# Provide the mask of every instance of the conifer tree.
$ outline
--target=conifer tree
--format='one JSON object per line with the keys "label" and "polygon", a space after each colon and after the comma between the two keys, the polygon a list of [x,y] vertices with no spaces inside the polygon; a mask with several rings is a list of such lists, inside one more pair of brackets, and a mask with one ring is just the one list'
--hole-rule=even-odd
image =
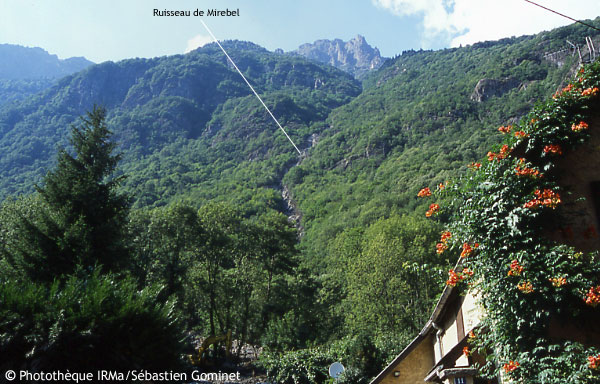
{"label": "conifer tree", "polygon": [[88,273],[100,266],[106,271],[118,271],[127,261],[127,248],[123,237],[128,208],[128,201],[126,196],[116,191],[121,178],[110,178],[121,156],[113,154],[116,145],[110,141],[111,134],[105,123],[106,110],[95,106],[81,121],[80,125],[72,127],[70,141],[74,150],[74,156],[64,149],[60,149],[56,168],[45,176],[42,186],[37,187],[39,202],[37,211],[21,218],[17,237],[9,249],[8,258],[31,279],[38,281],[51,281],[60,276],[75,273]]}

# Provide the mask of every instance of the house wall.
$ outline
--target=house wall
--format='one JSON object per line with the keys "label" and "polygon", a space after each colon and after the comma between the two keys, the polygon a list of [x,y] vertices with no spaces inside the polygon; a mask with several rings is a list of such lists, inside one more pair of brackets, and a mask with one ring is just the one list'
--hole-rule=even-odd
{"label": "house wall", "polygon": [[452,317],[446,319],[444,326],[445,332],[442,337],[442,350],[444,355],[450,351],[458,342],[457,326],[456,317]]}
{"label": "house wall", "polygon": [[[398,364],[390,372],[381,382],[383,384],[424,384],[424,378],[434,365],[434,358],[432,348],[432,340],[433,336],[429,335]],[[394,371],[400,372],[400,376],[394,378]]]}
{"label": "house wall", "polygon": [[[432,338],[433,347],[436,363],[447,353],[461,341],[464,336],[468,334],[471,330],[478,325],[482,317],[482,312],[476,301],[475,297],[472,293],[468,292],[447,309],[439,323],[440,327],[444,328],[444,332],[441,338],[441,355],[440,352],[440,344],[437,338]],[[456,362],[456,366],[469,366],[468,359],[462,355]],[[462,327],[464,334],[459,335],[459,328]],[[457,324],[462,320],[462,325]],[[459,310],[461,314],[459,317]]]}
{"label": "house wall", "polygon": [[465,296],[462,306],[465,333],[472,331],[480,322],[483,316],[481,307],[477,304],[476,300],[476,296],[469,291]]}
{"label": "house wall", "polygon": [[600,131],[600,118],[596,117],[589,122],[590,139],[585,144],[578,146],[573,150],[565,153],[563,157],[557,160],[557,167],[556,172],[559,183],[565,191],[560,193],[562,202],[556,212],[554,223],[548,234],[550,238],[558,242],[574,246],[577,250],[586,252],[600,249],[600,238],[597,233],[600,223],[598,215],[600,201],[599,190],[594,197],[591,182],[600,182]]}

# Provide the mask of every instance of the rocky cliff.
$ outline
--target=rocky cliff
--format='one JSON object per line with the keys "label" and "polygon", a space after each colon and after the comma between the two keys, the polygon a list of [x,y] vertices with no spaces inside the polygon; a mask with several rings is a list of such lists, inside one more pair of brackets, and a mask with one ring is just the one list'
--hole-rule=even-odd
{"label": "rocky cliff", "polygon": [[489,97],[500,96],[506,93],[520,85],[519,80],[509,77],[505,78],[499,79],[492,79],[486,78],[479,80],[471,96],[471,100],[481,102],[489,98]]}
{"label": "rocky cliff", "polygon": [[360,78],[370,71],[377,69],[381,66],[386,59],[381,57],[379,50],[369,45],[363,36],[357,35],[355,38],[345,42],[339,39],[331,40],[318,40],[311,44],[309,43],[301,45],[297,50],[290,52],[293,54],[297,54],[316,61],[329,64],[354,75],[356,78]]}

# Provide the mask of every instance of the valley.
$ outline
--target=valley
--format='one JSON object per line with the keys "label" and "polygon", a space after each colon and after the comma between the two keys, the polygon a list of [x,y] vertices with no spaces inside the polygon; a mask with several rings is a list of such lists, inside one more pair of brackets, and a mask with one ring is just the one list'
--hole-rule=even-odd
{"label": "valley", "polygon": [[[164,348],[173,355],[192,353],[190,339],[231,333],[239,344],[264,348],[255,369],[285,383],[298,371],[315,382],[326,382],[320,369],[339,359],[350,369],[348,382],[367,383],[421,330],[441,293],[455,258],[435,251],[440,234],[454,212],[445,212],[433,221],[424,218],[428,203],[416,197],[424,186],[450,186],[502,141],[497,127],[520,122],[533,107],[562,89],[578,71],[582,59],[567,42],[578,44],[585,57],[587,36],[600,47],[600,34],[576,23],[543,33],[432,51],[407,51],[386,60],[360,36],[350,42],[321,40],[290,53],[273,52],[246,41],[224,41],[223,45],[303,153],[300,157],[215,44],[208,44],[187,54],[95,64],[80,60],[84,67],[53,81],[42,77],[28,83],[9,83],[9,75],[0,78],[0,197],[2,205],[0,268],[7,283],[6,293],[20,310],[17,291],[31,302],[31,313],[47,305],[48,319],[30,327],[33,333],[59,323],[61,305],[71,309],[73,324],[86,324],[105,303],[118,303],[106,310],[119,321],[137,323],[117,307],[147,308],[153,333],[165,328],[164,337],[135,361],[139,362]],[[59,256],[65,252],[87,252],[105,241],[94,240],[96,224],[124,256],[124,260],[98,264],[82,257],[73,265]],[[89,203],[99,211],[112,206],[111,221],[118,235],[92,219],[93,213],[81,207]],[[106,164],[100,175],[73,177],[94,167],[86,151],[97,146]],[[65,343],[90,334],[86,326],[64,327]],[[53,363],[34,353],[14,360],[28,366]],[[51,289],[55,263],[68,270]],[[87,193],[91,185],[108,192],[98,202]],[[140,346],[136,341],[119,347],[124,356]],[[39,338],[60,352],[62,347],[43,334]],[[228,360],[219,352],[213,352],[215,364]],[[72,215],[59,201],[82,211]],[[101,127],[107,128],[100,140],[93,132]],[[92,314],[79,314],[79,301]],[[64,300],[54,290],[65,289]],[[28,333],[13,332],[28,341]],[[19,341],[9,340],[4,345],[18,345]],[[129,292],[139,291],[139,302]]]}

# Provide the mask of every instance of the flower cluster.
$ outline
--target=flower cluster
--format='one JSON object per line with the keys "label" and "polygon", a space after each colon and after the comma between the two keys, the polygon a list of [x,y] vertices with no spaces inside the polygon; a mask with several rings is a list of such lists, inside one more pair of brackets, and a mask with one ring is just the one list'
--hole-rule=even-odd
{"label": "flower cluster", "polygon": [[511,361],[508,362],[510,363],[504,364],[503,368],[507,374],[508,373],[515,371],[519,366],[519,363],[511,360]]}
{"label": "flower cluster", "polygon": [[561,203],[561,199],[559,194],[549,189],[539,190],[539,189],[534,192],[535,198],[524,204],[524,208],[536,208],[541,205],[542,206],[547,206],[554,209]]}
{"label": "flower cluster", "polygon": [[560,287],[566,285],[567,283],[566,277],[556,277],[554,278],[550,278],[549,280],[555,288],[556,287]]}
{"label": "flower cluster", "polygon": [[458,283],[472,276],[474,272],[466,268],[464,268],[462,272],[457,272],[453,269],[452,268],[449,272],[449,277],[447,281],[446,280],[446,284],[452,287],[456,286]]}
{"label": "flower cluster", "polygon": [[443,243],[437,243],[436,247],[436,251],[438,254],[442,254],[446,249],[447,251],[448,245],[446,243],[442,242]]}
{"label": "flower cluster", "polygon": [[429,206],[429,210],[426,213],[426,217],[431,217],[431,216],[436,214],[440,210],[440,206],[437,204],[434,203]]}
{"label": "flower cluster", "polygon": [[508,272],[508,276],[520,276],[524,269],[524,267],[523,266],[519,264],[518,259],[517,261],[516,259],[511,262],[509,271]]}
{"label": "flower cluster", "polygon": [[420,190],[417,195],[419,197],[428,197],[432,195],[431,191],[429,187],[427,187]]}
{"label": "flower cluster", "polygon": [[600,286],[595,286],[597,287],[591,287],[588,292],[585,299],[585,303],[590,306],[595,307],[599,304],[600,304]]}
{"label": "flower cluster", "polygon": [[444,251],[448,249],[448,246],[447,241],[451,238],[452,234],[448,231],[444,231],[441,236],[440,241],[441,242],[436,245],[436,252],[441,255]]}
{"label": "flower cluster", "polygon": [[582,121],[577,124],[573,124],[571,128],[573,132],[579,132],[583,130],[587,130],[589,127],[587,123]]}
{"label": "flower cluster", "polygon": [[596,369],[594,370],[600,369],[600,354],[599,354],[595,356],[588,356],[588,367],[591,369]]}
{"label": "flower cluster", "polygon": [[573,84],[568,84],[568,85],[561,90],[562,91],[556,92],[553,96],[553,98],[556,99],[566,93],[570,92],[573,88]]}
{"label": "flower cluster", "polygon": [[[552,171],[564,155],[576,150],[575,146],[590,138],[589,133],[595,129],[593,118],[600,93],[600,60],[589,66],[591,73],[583,73],[555,95],[555,99],[541,105],[519,123],[495,128],[505,136],[503,142],[486,154],[485,167],[475,161],[467,166],[476,172],[466,172],[464,186],[449,188],[457,194],[453,205],[458,207],[452,227],[452,240],[446,242],[443,235],[437,246],[439,253],[462,246],[462,265],[450,271],[446,284],[452,287],[470,287],[487,294],[479,296],[483,306],[501,301],[508,310],[488,311],[482,319],[481,328],[487,330],[477,335],[478,341],[463,345],[463,355],[469,356],[475,344],[482,350],[493,350],[497,346],[503,346],[493,358],[500,364],[482,366],[481,372],[488,376],[495,375],[497,367],[510,378],[533,383],[538,382],[557,362],[572,361],[559,380],[580,375],[589,360],[589,368],[599,371],[582,373],[587,376],[600,374],[600,351],[594,348],[565,348],[560,350],[540,349],[540,353],[531,353],[537,346],[523,342],[523,336],[531,339],[548,336],[549,321],[539,326],[513,329],[494,325],[517,321],[531,324],[542,311],[552,313],[553,306],[559,306],[561,310],[575,304],[597,311],[600,306],[600,282],[586,280],[591,276],[598,276],[599,264],[574,251],[567,238],[575,239],[574,229],[568,228],[563,217],[555,217],[557,225],[545,225],[527,215],[542,219],[550,218],[550,212],[543,212],[545,216],[535,215],[539,211],[553,209],[563,205],[564,191],[561,186],[564,181],[560,172]],[[600,236],[600,229],[585,230],[589,223],[584,221],[578,234],[583,237]],[[481,279],[469,278],[464,267],[469,267],[486,277]],[[544,236],[551,228],[560,228],[562,235]],[[510,217],[509,225],[496,225],[499,217]],[[483,245],[477,250],[473,247],[475,239]],[[569,346],[577,345],[575,340],[567,339]],[[592,325],[582,332],[594,331]]]}
{"label": "flower cluster", "polygon": [[516,174],[519,176],[529,176],[533,178],[540,178],[544,175],[537,170],[530,168],[528,168],[524,166],[525,162],[525,158],[521,158],[516,168],[515,169]]}
{"label": "flower cluster", "polygon": [[524,131],[520,130],[514,132],[514,136],[518,139],[524,138],[528,136]]}
{"label": "flower cluster", "polygon": [[[463,256],[473,253],[461,266],[450,271],[447,285],[460,287],[468,285],[479,292],[486,292],[479,299],[484,307],[496,308],[495,303],[502,302],[502,310],[488,311],[482,319],[481,328],[487,330],[478,335],[478,340],[462,350],[467,356],[475,344],[482,350],[498,350],[493,359],[502,363],[482,366],[481,372],[489,377],[497,374],[496,369],[523,382],[540,382],[549,369],[565,361],[570,361],[565,377],[600,375],[600,350],[593,348],[580,348],[575,340],[567,339],[569,347],[554,351],[545,345],[533,354],[531,349],[539,347],[534,343],[524,343],[522,338],[533,340],[548,337],[549,321],[539,326],[513,329],[496,325],[515,321],[527,324],[537,321],[536,316],[543,312],[552,315],[555,305],[563,311],[573,305],[585,306],[591,311],[597,311],[600,306],[600,281],[586,281],[591,276],[598,276],[600,269],[595,256],[585,257],[580,252],[576,253],[569,242],[563,245],[559,239],[575,238],[574,230],[567,227],[565,217],[555,217],[550,226],[531,219],[529,215],[541,219],[551,219],[550,212],[544,212],[543,218],[532,209],[549,211],[564,204],[563,175],[553,170],[559,161],[584,141],[595,128],[593,118],[600,93],[600,60],[589,66],[590,73],[581,74],[579,82],[570,84],[555,94],[556,99],[539,106],[519,124],[497,128],[505,136],[504,141],[488,153],[483,167],[478,163],[472,163],[467,167],[477,172],[466,172],[464,186],[451,189],[458,192],[454,203],[458,208],[452,228],[452,249],[461,245],[459,241],[471,240],[463,245]],[[600,236],[600,229],[585,230],[589,223],[584,221],[578,234],[583,237]],[[484,275],[485,279],[466,278],[460,271],[466,266]],[[544,236],[550,229],[559,227],[564,236]],[[496,225],[497,219],[510,217],[509,225]],[[483,245],[474,252],[472,245],[476,239]],[[584,333],[592,329],[593,324],[582,324]],[[590,368],[598,371],[584,373],[587,360]]]}
{"label": "flower cluster", "polygon": [[472,247],[469,243],[465,242],[463,245],[463,249],[460,256],[461,257],[463,258],[468,256],[471,255],[474,250],[475,249],[479,247],[479,243],[475,243]]}
{"label": "flower cluster", "polygon": [[592,88],[588,88],[582,91],[581,95],[584,96],[593,96],[597,95],[599,91],[598,87],[594,87]]}
{"label": "flower cluster", "polygon": [[532,293],[534,291],[532,283],[528,281],[524,282],[523,282],[517,285],[517,288],[522,292],[526,294]]}
{"label": "flower cluster", "polygon": [[560,145],[556,144],[549,144],[551,145],[546,145],[543,150],[545,152],[543,153],[548,153],[556,155],[562,155],[562,149]]}
{"label": "flower cluster", "polygon": [[488,152],[487,157],[489,161],[505,159],[511,151],[510,147],[506,144],[504,144],[501,148],[499,152],[499,153]]}
{"label": "flower cluster", "polygon": [[441,234],[441,238],[440,241],[446,243],[452,236],[452,235],[449,231],[445,231]]}
{"label": "flower cluster", "polygon": [[465,346],[463,349],[463,355],[467,357],[471,355],[471,351],[468,346]]}

